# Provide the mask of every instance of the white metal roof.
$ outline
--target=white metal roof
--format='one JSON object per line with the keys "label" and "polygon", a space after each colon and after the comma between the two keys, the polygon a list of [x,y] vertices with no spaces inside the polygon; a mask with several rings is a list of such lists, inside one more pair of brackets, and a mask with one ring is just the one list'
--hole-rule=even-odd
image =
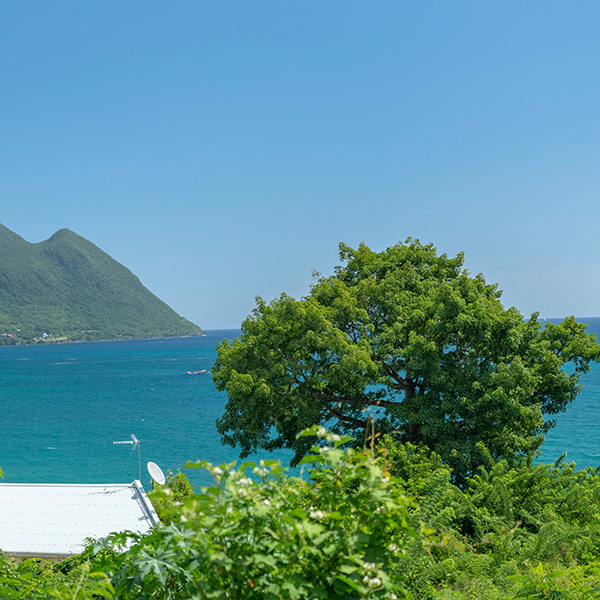
{"label": "white metal roof", "polygon": [[20,484],[0,483],[0,550],[16,556],[59,557],[77,553],[83,550],[86,538],[98,539],[111,533],[128,530],[144,533],[160,521],[140,482],[136,480],[131,484]]}

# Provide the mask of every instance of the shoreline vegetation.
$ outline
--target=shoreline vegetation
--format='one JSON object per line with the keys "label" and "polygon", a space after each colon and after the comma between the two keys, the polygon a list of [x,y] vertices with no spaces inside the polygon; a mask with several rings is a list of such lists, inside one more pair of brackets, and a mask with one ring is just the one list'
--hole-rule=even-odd
{"label": "shoreline vegetation", "polygon": [[[128,336],[124,336],[105,338],[93,338],[81,339],[64,336],[48,336],[45,338],[35,338],[32,340],[26,340],[17,337],[13,338],[12,335],[0,334],[0,346],[29,346],[49,344],[87,343],[90,342],[108,342],[134,340],[169,339],[176,338],[204,337],[207,334],[203,330],[201,333],[190,335],[161,335],[141,337]],[[9,341],[4,341],[8,338]]]}

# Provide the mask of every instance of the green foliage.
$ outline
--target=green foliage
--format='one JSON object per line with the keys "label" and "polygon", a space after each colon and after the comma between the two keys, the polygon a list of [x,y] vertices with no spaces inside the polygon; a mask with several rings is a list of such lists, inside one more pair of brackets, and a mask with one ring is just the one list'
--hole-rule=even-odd
{"label": "green foliage", "polygon": [[[7,600],[88,600],[104,598],[109,599],[114,598],[113,587],[107,575],[92,568],[89,558],[93,555],[91,547],[79,555],[58,563],[29,559],[18,562],[14,562],[0,554],[0,597]],[[108,551],[104,551],[105,558]]]}
{"label": "green foliage", "polygon": [[485,599],[514,597],[585,598],[600,596],[593,590],[600,585],[597,567],[600,555],[600,477],[595,469],[576,471],[573,464],[531,465],[526,462],[511,466],[507,461],[495,462],[491,459],[460,488],[452,483],[451,473],[438,456],[425,447],[396,443],[389,437],[383,440],[391,472],[401,479],[404,491],[414,497],[416,507],[409,512],[413,526],[422,525],[435,531],[426,545],[419,539],[414,541],[408,550],[412,560],[402,568],[408,573],[415,596],[424,598]]}
{"label": "green foliage", "polygon": [[413,598],[417,600],[600,599],[600,476],[594,468],[576,472],[572,464],[536,465],[489,460],[462,487],[455,486],[450,468],[429,448],[385,438],[377,455],[348,447],[349,439],[315,426],[301,434],[313,445],[303,464],[309,477],[291,478],[276,461],[246,462],[237,470],[233,463],[216,467],[204,462],[190,463],[188,467],[209,469],[216,483],[191,496],[186,476],[170,473],[168,485],[152,492],[153,503],[162,498],[167,504],[171,521],[145,535],[123,532],[87,548],[83,553],[56,564],[30,560],[14,564],[0,557],[0,597],[51,600],[104,598],[133,599],[338,599]]}
{"label": "green foliage", "polygon": [[131,549],[107,567],[119,598],[168,598],[345,599],[397,598],[404,595],[402,581],[390,579],[390,570],[400,561],[409,539],[417,534],[408,522],[407,510],[410,505],[378,461],[340,446],[348,440],[315,428],[303,435],[314,440],[315,434],[326,445],[315,446],[307,462],[311,467],[308,482],[287,477],[277,462],[244,463],[238,471],[231,465],[214,467],[204,462],[187,465],[207,469],[215,476],[215,485],[183,501],[178,519],[146,536],[123,534],[112,536],[109,547],[118,548],[133,542]]}
{"label": "green foliage", "polygon": [[202,333],[198,327],[178,315],[164,303],[148,291],[132,273],[90,242],[66,229],[60,230],[47,240],[32,245],[0,224],[0,335],[0,344],[41,341],[108,339],[197,335]]}
{"label": "green foliage", "polygon": [[187,475],[178,470],[174,475],[170,469],[163,486],[157,485],[148,495],[160,519],[163,523],[167,524],[180,516],[180,512],[178,509],[186,498],[193,496],[195,492],[194,488],[190,483]]}
{"label": "green foliage", "polygon": [[[340,257],[343,262],[331,277],[318,277],[308,296],[298,301],[284,294],[269,304],[258,298],[255,312],[242,324],[242,337],[219,345],[217,361],[212,370],[216,387],[228,393],[228,404],[216,427],[225,443],[240,446],[243,456],[260,449],[293,448],[298,462],[310,445],[296,433],[313,423],[329,424],[340,434],[368,432],[369,419],[374,416],[378,433],[388,433],[400,440],[430,447],[451,467],[454,480],[462,481],[489,457],[513,462],[535,454],[552,422],[543,418],[563,411],[579,392],[578,378],[600,354],[600,347],[573,318],[542,328],[535,314],[526,321],[515,308],[504,309],[497,286],[487,284],[482,275],[471,277],[463,268],[463,254],[453,258],[438,254],[433,246],[409,240],[377,253],[362,245],[356,250],[341,244]],[[562,368],[568,363],[573,367],[569,375]]]}
{"label": "green foliage", "polygon": [[539,563],[536,568],[531,569],[527,574],[514,576],[510,579],[522,585],[513,598],[523,600],[541,600],[545,599],[568,600],[588,599],[600,597],[600,587],[594,588],[588,588],[585,584],[581,586],[577,580],[570,578],[565,570],[557,570],[549,572],[545,572],[543,564]]}

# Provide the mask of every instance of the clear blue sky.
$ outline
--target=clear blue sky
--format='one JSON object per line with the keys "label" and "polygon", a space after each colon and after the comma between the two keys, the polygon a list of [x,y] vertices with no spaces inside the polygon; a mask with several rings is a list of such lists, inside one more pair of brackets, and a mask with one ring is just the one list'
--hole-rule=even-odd
{"label": "clear blue sky", "polygon": [[383,249],[411,235],[451,255],[464,249],[468,269],[500,284],[505,304],[548,317],[600,315],[600,34],[600,2],[435,2],[335,1],[269,2],[132,1],[66,2],[11,2],[0,6],[0,222],[30,241],[39,242],[64,226],[91,240],[138,275],[145,285],[180,313],[207,329],[236,327],[252,311],[256,294],[270,300],[284,291],[298,298],[307,293],[313,268],[328,274],[336,263],[338,242]]}

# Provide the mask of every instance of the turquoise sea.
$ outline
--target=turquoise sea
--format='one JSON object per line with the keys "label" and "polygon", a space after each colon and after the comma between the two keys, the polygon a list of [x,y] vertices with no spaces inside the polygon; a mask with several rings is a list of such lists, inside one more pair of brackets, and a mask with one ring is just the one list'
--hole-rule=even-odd
{"label": "turquoise sea", "polygon": [[[576,462],[578,468],[595,467],[600,466],[600,364],[592,364],[590,372],[580,378],[580,382],[584,386],[582,391],[564,413],[556,416],[557,426],[546,435],[540,460],[544,462],[551,462],[556,460],[562,453],[566,452],[566,462]],[[600,341],[600,318],[580,318],[576,320],[588,324],[587,332],[595,334]],[[556,319],[548,319],[556,324],[561,321]]]}
{"label": "turquoise sea", "polygon": [[[209,373],[188,376],[187,371],[209,370],[216,358],[216,344],[225,337],[233,338],[241,332],[234,331],[210,331],[203,337],[25,346],[0,347],[0,466],[4,472],[4,482],[55,482],[88,483],[129,482],[138,477],[138,455],[131,445],[114,445],[113,441],[128,441],[133,433],[141,442],[142,482],[146,485],[150,482],[145,466],[148,461],[156,462],[163,470],[180,468],[189,460],[206,460],[218,464],[237,459],[238,450],[222,446],[215,428],[215,420],[222,412],[227,397],[216,390]],[[190,478],[196,485],[209,481],[203,470],[190,470]],[[283,452],[277,456],[288,462],[291,454]]]}
{"label": "turquoise sea", "polygon": [[[148,461],[155,461],[164,469],[178,470],[188,460],[206,460],[218,464],[237,459],[237,449],[222,446],[215,430],[215,420],[222,412],[227,397],[216,390],[208,373],[192,375],[186,373],[210,369],[216,357],[216,344],[223,339],[239,336],[239,330],[214,330],[203,337],[31,346],[0,347],[0,466],[4,471],[4,482],[98,483],[129,482],[138,477],[138,455],[129,445],[114,445],[113,441],[128,441],[133,433],[141,442],[142,481],[148,487],[149,479],[145,466]],[[600,465],[600,366],[596,365],[583,379],[584,390],[566,412],[558,417],[558,425],[546,438],[541,459],[550,463],[566,450],[567,460],[576,462],[579,468]],[[203,471],[189,470],[190,479],[197,485],[209,482]],[[588,319],[589,331],[600,332],[600,319]],[[292,453],[280,452],[276,456],[287,464]]]}

